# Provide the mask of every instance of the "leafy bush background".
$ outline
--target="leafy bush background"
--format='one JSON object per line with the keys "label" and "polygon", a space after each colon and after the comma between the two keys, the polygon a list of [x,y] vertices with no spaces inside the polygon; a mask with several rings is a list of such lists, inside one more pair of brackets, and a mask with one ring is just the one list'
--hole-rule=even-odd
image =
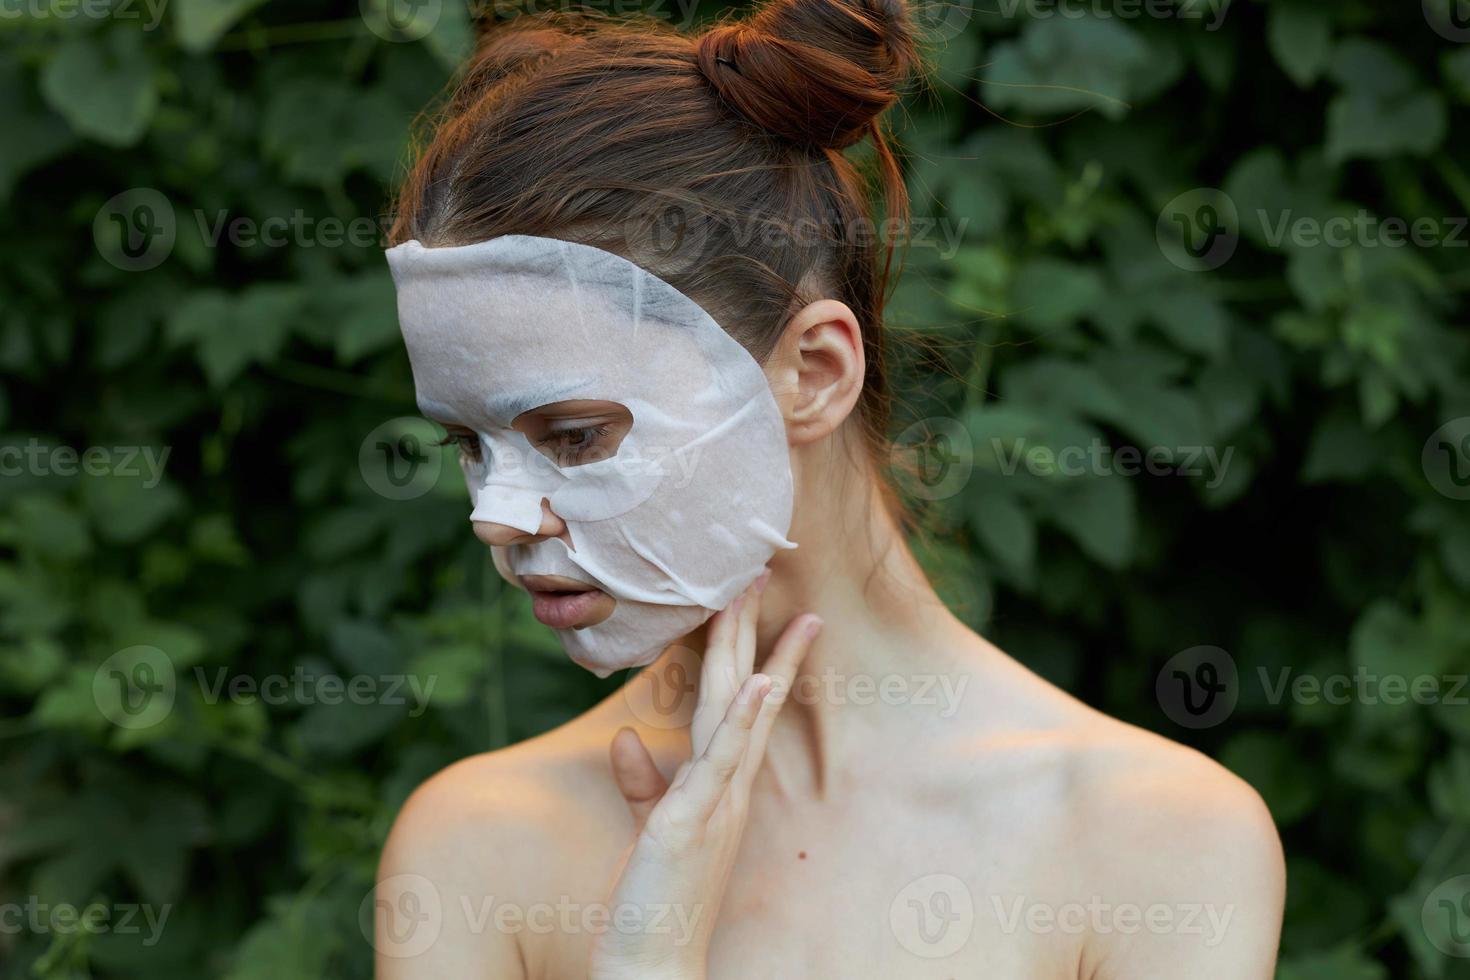
{"label": "leafy bush background", "polygon": [[[1456,706],[1271,703],[1256,672],[1454,674],[1470,669],[1470,506],[1434,490],[1420,462],[1429,433],[1470,411],[1464,296],[1470,277],[1465,248],[1274,245],[1250,215],[1430,217],[1444,224],[1470,211],[1466,165],[1470,45],[1451,41],[1416,4],[1239,0],[1214,30],[1205,17],[1062,17],[1008,3],[926,10],[930,22],[966,25],[937,56],[934,92],[908,100],[899,122],[917,217],[968,221],[958,254],[916,246],[894,309],[895,329],[938,333],[936,353],[906,365],[904,419],[959,419],[974,445],[974,473],[960,493],[928,504],[924,558],[963,613],[1013,654],[1104,710],[1204,748],[1251,780],[1271,804],[1292,856],[1282,978],[1465,977],[1465,962],[1438,955],[1418,922],[1426,889],[1470,869],[1470,710]],[[114,17],[61,16],[67,5],[40,0],[0,21],[0,354],[5,444],[170,448],[164,481],[24,473],[0,479],[0,901],[145,902],[172,907],[161,943],[145,948],[141,936],[0,934],[0,976],[366,977],[371,956],[357,919],[391,815],[413,785],[450,760],[542,732],[614,689],[570,665],[496,578],[465,525],[463,489],[451,461],[430,493],[399,502],[373,492],[358,452],[376,426],[414,412],[385,266],[375,244],[210,245],[214,217],[379,216],[413,116],[439,89],[470,42],[469,18],[453,0],[425,39],[385,42],[375,2],[172,0],[153,31],[147,6],[112,4]],[[429,708],[205,701],[194,667],[209,675],[409,673],[438,680]],[[1228,478],[1005,475],[995,446],[1086,446],[1094,436],[1115,446],[1232,448]],[[1197,732],[1172,724],[1154,697],[1154,678],[1171,654],[1204,643],[1228,649],[1241,669],[1240,705],[1224,724]],[[1167,262],[1154,230],[1169,201],[1194,188],[1223,188],[1243,216],[1238,251],[1218,269],[1188,273]],[[104,660],[139,644],[164,649],[180,673],[178,702],[163,724],[135,731],[110,724],[93,695]],[[160,191],[176,216],[177,244],[158,268],[128,273],[103,259],[106,202],[131,187]]]}

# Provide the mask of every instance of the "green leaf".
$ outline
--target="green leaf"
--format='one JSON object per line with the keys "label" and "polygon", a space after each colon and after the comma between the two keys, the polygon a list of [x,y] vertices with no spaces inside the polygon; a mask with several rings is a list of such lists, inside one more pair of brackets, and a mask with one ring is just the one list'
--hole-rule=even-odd
{"label": "green leaf", "polygon": [[1283,2],[1277,1],[1269,7],[1267,39],[1273,56],[1299,88],[1306,88],[1315,80],[1327,64],[1331,48],[1331,18],[1328,8],[1301,2]]}
{"label": "green leaf", "polygon": [[1470,103],[1470,47],[1462,47],[1455,51],[1444,54],[1441,61],[1441,69],[1446,82],[1453,96],[1462,103]]}
{"label": "green leaf", "polygon": [[1359,396],[1364,422],[1371,429],[1376,429],[1384,424],[1393,415],[1398,403],[1398,393],[1389,378],[1381,371],[1368,369],[1359,378]]}
{"label": "green leaf", "polygon": [[1017,274],[1013,295],[1013,309],[1017,318],[1041,330],[1051,330],[1070,326],[1103,300],[1105,288],[1100,274],[1094,268],[1049,258],[1041,258],[1025,264]]}
{"label": "green leaf", "polygon": [[1224,765],[1246,780],[1261,794],[1277,823],[1282,826],[1290,825],[1310,812],[1319,794],[1318,781],[1308,762],[1297,753],[1277,734],[1263,731],[1247,731],[1232,737],[1221,750],[1219,758]]}
{"label": "green leaf", "polygon": [[340,363],[353,364],[400,341],[395,292],[391,277],[385,268],[340,281],[322,292],[326,303],[314,301],[313,304],[334,327],[336,353]]}
{"label": "green leaf", "polygon": [[333,625],[330,634],[330,642],[335,659],[346,668],[359,674],[384,676],[402,667],[404,658],[399,646],[390,634],[379,625],[364,621],[343,620]]}
{"label": "green leaf", "polygon": [[244,565],[250,557],[228,515],[222,514],[211,514],[200,517],[190,530],[189,543],[191,553],[201,561],[238,566]]}
{"label": "green leaf", "polygon": [[48,110],[37,100],[18,63],[0,60],[0,118],[5,120],[6,138],[0,141],[0,203],[7,199],[15,182],[36,166],[61,154],[76,142],[64,119]]}
{"label": "green leaf", "polygon": [[1207,419],[1207,429],[1218,438],[1242,429],[1255,419],[1260,407],[1260,380],[1253,372],[1235,363],[1222,362],[1212,365],[1201,374],[1198,387]]}
{"label": "green leaf", "polygon": [[979,237],[995,234],[1003,225],[1011,205],[1010,194],[1005,184],[985,169],[970,163],[963,168],[958,168],[953,182],[945,198],[945,211],[956,224],[964,223],[964,231],[967,235]]}
{"label": "green leaf", "polygon": [[439,9],[438,15],[431,30],[424,38],[424,42],[440,63],[450,70],[457,70],[474,51],[475,31],[471,13],[472,5],[458,2],[445,2]]}
{"label": "green leaf", "polygon": [[1334,81],[1349,92],[1387,99],[1407,94],[1417,85],[1413,67],[1406,59],[1384,44],[1360,37],[1350,37],[1343,40],[1331,54],[1329,73]]}
{"label": "green leaf", "polygon": [[1013,495],[993,489],[986,489],[976,494],[970,504],[970,523],[990,554],[999,562],[1027,581],[1031,576],[1036,561],[1037,534],[1035,522],[1028,511]]}
{"label": "green leaf", "polygon": [[1384,158],[1405,153],[1423,156],[1432,152],[1443,142],[1447,126],[1447,115],[1443,97],[1437,92],[1422,91],[1406,97],[1384,100],[1372,95],[1347,94],[1337,97],[1328,107],[1326,152],[1329,159],[1339,163],[1355,158]]}
{"label": "green leaf", "polygon": [[[276,896],[269,901],[267,914],[252,925],[234,949],[231,966],[223,975],[225,980],[304,980],[326,976],[330,973],[329,965],[344,946],[342,934],[336,927],[336,909],[329,898],[307,893],[298,896]],[[354,942],[361,941],[354,933]]]}
{"label": "green leaf", "polygon": [[116,866],[118,855],[111,847],[111,843],[103,834],[74,840],[66,851],[49,859],[36,868],[31,878],[30,887],[38,902],[53,905],[64,903],[82,906],[94,897],[98,889]]}
{"label": "green leaf", "polygon": [[1214,93],[1222,93],[1228,90],[1235,74],[1237,59],[1237,45],[1233,36],[1219,30],[1208,30],[1204,32],[1192,32],[1188,39],[1201,76]]}
{"label": "green leaf", "polygon": [[154,69],[145,51],[142,33],[132,29],[116,29],[67,39],[51,57],[43,69],[40,88],[48,104],[61,114],[79,135],[113,146],[130,146],[138,142],[146,131],[159,102]]}
{"label": "green leaf", "polygon": [[1386,684],[1407,684],[1417,677],[1438,675],[1441,665],[1428,637],[1418,622],[1399,606],[1385,599],[1377,601],[1366,609],[1355,624],[1349,639],[1349,649],[1353,664],[1368,680],[1366,693],[1353,701],[1357,717],[1368,726],[1381,729],[1400,723],[1418,708],[1411,697],[1389,688]]}
{"label": "green leaf", "polygon": [[1291,956],[1282,959],[1277,975],[1276,980],[1389,980],[1388,970],[1380,964],[1367,958],[1356,945],[1348,944],[1330,951]]}
{"label": "green leaf", "polygon": [[414,659],[410,673],[417,682],[420,690],[435,707],[450,708],[466,703],[479,691],[485,676],[487,658],[483,648],[470,642],[431,649]]}
{"label": "green leaf", "polygon": [[391,179],[405,144],[411,114],[382,89],[357,89],[339,81],[310,77],[283,83],[272,94],[260,128],[263,154],[279,163],[288,179],[305,184],[332,185],[353,169],[366,168],[381,180]]}
{"label": "green leaf", "polygon": [[167,334],[174,343],[193,343],[198,361],[213,386],[223,388],[250,364],[271,360],[283,345],[304,302],[304,295],[300,287],[273,283],[253,285],[234,297],[211,289],[191,294],[169,317]]}
{"label": "green leaf", "polygon": [[1137,533],[1136,507],[1130,477],[1109,475],[1079,481],[1052,501],[1049,516],[1051,522],[1069,534],[1086,554],[1110,569],[1121,569],[1130,563],[1134,555]]}
{"label": "green leaf", "polygon": [[1370,472],[1381,459],[1381,451],[1357,419],[1345,413],[1335,411],[1321,419],[1311,437],[1300,477],[1306,482],[1347,481],[1359,481]]}
{"label": "green leaf", "polygon": [[1458,586],[1466,591],[1470,591],[1470,524],[1461,522],[1451,525],[1442,532],[1439,538],[1439,552],[1446,571]]}
{"label": "green leaf", "polygon": [[55,683],[42,693],[31,713],[31,718],[44,728],[57,731],[76,730],[100,733],[110,728],[111,724],[99,708],[94,696],[93,671],[76,666],[59,682]]}
{"label": "green leaf", "polygon": [[1437,816],[1446,821],[1470,826],[1470,749],[1459,745],[1450,755],[1439,763],[1429,774],[1428,787],[1429,798]]}
{"label": "green leaf", "polygon": [[1014,275],[1013,259],[1002,249],[994,247],[979,248],[963,247],[956,256],[956,274],[948,289],[947,300],[971,317],[979,315],[998,315],[1006,311],[1008,304],[1008,295]]}
{"label": "green leaf", "polygon": [[[1017,405],[1050,406],[1095,417],[1101,420],[1112,420],[1121,417],[1125,410],[1122,399],[1093,365],[1051,357],[1034,359],[1027,363],[1018,365],[1006,374],[1003,391],[1007,400]],[[1035,420],[1020,416],[1022,420],[1034,426]]]}
{"label": "green leaf", "polygon": [[1289,255],[1285,278],[1306,310],[1320,312],[1344,301],[1348,295],[1348,288],[1344,278],[1342,260],[1335,250],[1326,248],[1297,249]]}
{"label": "green leaf", "polygon": [[0,653],[0,688],[34,696],[65,671],[66,661],[63,649],[51,639],[36,637],[16,646],[6,646]]}
{"label": "green leaf", "polygon": [[[294,727],[294,733],[306,751],[332,758],[344,757],[379,740],[408,714],[414,693],[406,682],[395,686],[385,678],[367,677],[373,684],[370,688],[363,679],[366,674],[341,677],[339,689],[326,688],[309,707]],[[366,697],[354,692],[354,679],[359,684],[358,692],[369,692]]]}
{"label": "green leaf", "polygon": [[221,36],[242,17],[251,10],[262,5],[267,0],[174,0],[173,6],[175,30],[181,46],[189,51],[197,53],[210,49]]}
{"label": "green leaf", "polygon": [[43,560],[75,561],[91,553],[92,542],[87,526],[74,509],[52,496],[32,495],[21,499],[14,504],[20,546]]}
{"label": "green leaf", "polygon": [[135,474],[116,473],[100,476],[83,476],[82,481],[82,500],[91,517],[91,522],[100,538],[119,543],[136,542],[155,530],[182,506],[183,498],[178,488],[157,469],[158,457],[140,453],[140,459],[153,459],[153,465],[140,464]]}
{"label": "green leaf", "polygon": [[1148,297],[1147,303],[1152,320],[1179,348],[1213,358],[1224,356],[1228,340],[1229,315],[1225,307],[1203,289],[1182,286],[1169,290],[1159,291]]}
{"label": "green leaf", "polygon": [[981,101],[994,109],[1018,108],[1031,114],[1058,114],[1090,108],[1111,119],[1123,118],[1137,90],[1169,79],[1155,70],[1160,67],[1149,47],[1134,30],[1116,19],[1056,17],[1029,21],[1023,29],[1021,40],[1004,42],[995,47],[983,75]]}
{"label": "green leaf", "polygon": [[120,862],[144,899],[159,906],[177,901],[182,894],[187,877],[192,845],[205,834],[208,818],[202,801],[192,794],[166,786],[153,788],[149,793],[145,811],[131,821],[126,833],[129,846],[122,851]]}
{"label": "green leaf", "polygon": [[1465,873],[1470,866],[1470,841],[1461,835],[1447,835],[1419,867],[1412,883],[1389,902],[1390,917],[1423,975],[1434,980],[1458,980],[1462,974],[1454,969],[1448,951],[1455,950],[1460,961],[1470,949],[1462,934],[1464,919],[1462,910],[1470,907],[1470,876]]}

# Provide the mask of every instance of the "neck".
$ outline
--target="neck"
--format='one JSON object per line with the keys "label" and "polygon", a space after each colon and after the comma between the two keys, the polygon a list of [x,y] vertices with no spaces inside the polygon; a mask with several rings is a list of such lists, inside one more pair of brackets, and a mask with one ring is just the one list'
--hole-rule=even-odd
{"label": "neck", "polygon": [[[771,561],[772,577],[762,598],[756,665],[760,666],[789,620],[805,612],[816,612],[826,623],[802,665],[769,740],[762,779],[770,790],[786,798],[824,798],[841,793],[859,780],[877,745],[891,751],[906,739],[893,730],[906,725],[911,739],[914,725],[940,722],[957,708],[955,685],[963,683],[986,645],[945,607],[909,550],[902,531],[870,482],[835,495],[840,505],[822,510],[818,520],[791,529],[799,548],[778,553]],[[702,649],[702,635],[686,640]]]}

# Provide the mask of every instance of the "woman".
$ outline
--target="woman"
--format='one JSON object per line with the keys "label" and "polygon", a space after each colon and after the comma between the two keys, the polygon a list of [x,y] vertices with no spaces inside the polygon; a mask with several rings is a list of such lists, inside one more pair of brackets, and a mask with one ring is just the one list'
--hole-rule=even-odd
{"label": "woman", "polygon": [[[863,977],[1267,978],[1272,975],[1285,886],[1280,845],[1263,803],[1246,785],[1200,754],[1097,713],[1030,673],[945,610],[911,555],[882,468],[887,411],[882,316],[891,252],[880,256],[868,187],[881,186],[883,214],[904,219],[903,183],[878,123],[917,61],[910,24],[898,0],[776,0],[752,17],[691,37],[638,21],[526,16],[487,36],[403,187],[390,255],[420,406],[460,442],[477,535],[578,662],[599,673],[648,664],[617,694],[568,724],[523,744],[458,762],[417,789],[396,821],[382,859],[376,907],[379,976],[532,978]],[[869,181],[841,152],[867,140],[879,180]],[[673,223],[682,234],[663,248],[656,233]]]}

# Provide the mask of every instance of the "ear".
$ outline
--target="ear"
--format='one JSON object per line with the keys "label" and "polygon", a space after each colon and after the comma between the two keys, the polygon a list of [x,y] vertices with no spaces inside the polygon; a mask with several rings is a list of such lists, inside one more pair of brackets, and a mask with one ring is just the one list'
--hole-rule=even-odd
{"label": "ear", "polygon": [[852,412],[861,393],[865,374],[865,360],[861,330],[850,308],[838,300],[824,299],[806,305],[789,320],[768,364],[768,376],[787,425],[788,441],[792,446],[814,443],[832,434]]}

